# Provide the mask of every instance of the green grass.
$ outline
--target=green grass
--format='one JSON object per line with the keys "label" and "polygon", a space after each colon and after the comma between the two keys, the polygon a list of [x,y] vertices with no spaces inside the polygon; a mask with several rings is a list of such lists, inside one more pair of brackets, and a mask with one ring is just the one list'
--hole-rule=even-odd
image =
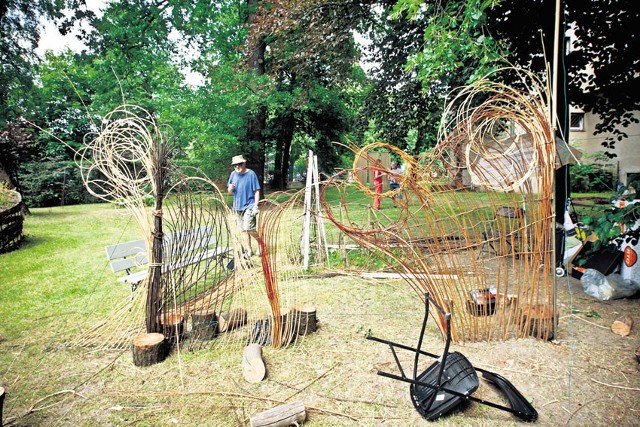
{"label": "green grass", "polygon": [[[193,426],[247,426],[250,415],[290,401],[302,400],[309,410],[305,427],[420,426],[429,424],[416,413],[409,398],[408,386],[376,375],[377,370],[393,371],[396,362],[387,347],[363,339],[368,330],[379,337],[414,345],[424,306],[403,281],[369,281],[346,275],[328,279],[305,277],[300,285],[301,295],[318,307],[319,329],[296,346],[282,349],[263,348],[263,357],[267,366],[267,378],[257,385],[244,382],[240,369],[242,346],[220,346],[172,355],[162,363],[146,368],[134,367],[130,352],[119,353],[67,346],[70,340],[110,312],[114,303],[128,297],[130,289],[117,281],[107,264],[103,246],[142,237],[136,225],[123,210],[101,204],[34,209],[25,222],[26,243],[17,251],[0,255],[0,383],[8,392],[4,404],[4,425],[19,426],[155,426],[170,425]],[[540,425],[566,424],[568,406],[562,379],[566,377],[566,344],[551,345],[529,339],[500,343],[476,343],[461,349],[473,362],[505,374],[541,411]],[[519,426],[511,415],[473,404],[470,409],[438,421],[437,425]],[[616,397],[624,408],[632,408],[618,422],[610,423],[593,410],[596,404],[585,405],[578,415],[597,425],[631,425],[637,412],[637,393],[620,390]],[[594,394],[587,390],[581,397],[579,385],[595,386],[591,378],[596,377],[610,383],[620,380],[612,370],[612,378],[602,377],[601,364],[593,363],[599,369],[574,378],[576,402],[592,402]],[[434,324],[430,321],[423,348],[437,353],[444,347]],[[587,337],[602,331],[592,329],[576,345],[588,345]],[[348,262],[368,262],[357,258],[366,256],[355,251]],[[411,366],[412,356],[399,354],[404,366]],[[363,220],[369,215],[366,205],[356,212]],[[392,211],[388,199],[382,209]],[[589,359],[579,359],[587,367]],[[567,316],[560,316],[560,322],[566,322]]]}
{"label": "green grass", "polygon": [[20,249],[0,256],[0,315],[3,321],[0,325],[0,336],[7,338],[17,338],[28,334],[34,322],[45,320],[54,327],[71,313],[83,314],[104,311],[105,305],[96,301],[113,298],[114,290],[126,291],[125,286],[116,282],[108,267],[103,246],[117,242],[141,237],[129,215],[107,204],[70,206],[55,208],[31,208],[31,215],[25,218],[24,232],[26,239]]}

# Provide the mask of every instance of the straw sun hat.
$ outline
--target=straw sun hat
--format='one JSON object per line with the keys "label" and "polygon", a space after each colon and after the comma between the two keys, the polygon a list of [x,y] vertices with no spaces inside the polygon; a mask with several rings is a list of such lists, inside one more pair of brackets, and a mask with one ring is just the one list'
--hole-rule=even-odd
{"label": "straw sun hat", "polygon": [[242,163],[246,163],[246,159],[241,155],[236,155],[238,156],[233,156],[231,165],[234,165]]}

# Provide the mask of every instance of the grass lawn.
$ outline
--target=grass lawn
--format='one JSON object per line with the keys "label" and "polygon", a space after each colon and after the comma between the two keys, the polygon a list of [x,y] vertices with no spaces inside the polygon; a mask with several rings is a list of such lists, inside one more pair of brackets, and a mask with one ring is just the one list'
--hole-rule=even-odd
{"label": "grass lawn", "polygon": [[[420,417],[411,404],[408,385],[375,375],[378,370],[394,371],[395,361],[387,346],[366,340],[365,333],[415,346],[424,306],[404,282],[395,280],[371,281],[343,271],[332,277],[304,276],[300,289],[318,308],[319,329],[294,346],[280,349],[263,348],[263,358],[267,367],[267,379],[255,385],[245,382],[240,371],[243,342],[215,341],[213,348],[172,354],[165,362],[142,369],[133,365],[131,351],[117,352],[69,346],[70,341],[108,314],[114,305],[131,294],[128,286],[117,282],[107,263],[103,246],[142,237],[127,212],[104,204],[35,209],[25,222],[26,243],[17,251],[0,255],[0,383],[6,390],[3,415],[4,425],[15,426],[248,426],[250,416],[287,402],[304,401],[308,417],[305,426],[420,426],[433,425]],[[639,411],[637,396],[639,385],[626,357],[638,336],[637,330],[626,340],[612,334],[607,328],[620,310],[640,314],[632,304],[596,304],[586,299],[568,304],[562,295],[559,315],[561,327],[557,342],[549,343],[530,338],[515,341],[475,343],[450,349],[461,351],[477,366],[504,374],[524,394],[541,414],[536,425],[635,425]],[[512,415],[474,402],[468,409],[434,423],[443,426],[520,426]],[[438,354],[444,346],[431,320],[424,341],[424,349]],[[573,323],[569,312],[598,312],[600,317]],[[494,401],[500,398],[483,384],[476,396]],[[405,368],[412,366],[411,354],[398,354]],[[619,384],[615,390],[599,384]],[[422,369],[432,362],[428,359],[421,361]]]}

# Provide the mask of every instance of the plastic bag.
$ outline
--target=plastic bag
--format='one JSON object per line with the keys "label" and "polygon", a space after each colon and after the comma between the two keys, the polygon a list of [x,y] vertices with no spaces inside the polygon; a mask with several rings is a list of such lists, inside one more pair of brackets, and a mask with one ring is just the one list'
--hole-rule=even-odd
{"label": "plastic bag", "polygon": [[586,269],[580,279],[584,292],[593,297],[599,300],[604,301],[629,297],[640,291],[640,286],[628,280],[624,280],[619,274],[611,274],[607,276],[594,269]]}

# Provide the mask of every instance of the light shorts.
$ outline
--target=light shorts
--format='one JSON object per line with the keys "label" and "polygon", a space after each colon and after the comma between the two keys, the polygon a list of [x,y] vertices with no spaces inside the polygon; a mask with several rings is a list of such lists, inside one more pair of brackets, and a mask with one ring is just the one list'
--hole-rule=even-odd
{"label": "light shorts", "polygon": [[257,223],[257,213],[252,209],[247,209],[243,211],[235,211],[238,225],[242,231],[255,231]]}

